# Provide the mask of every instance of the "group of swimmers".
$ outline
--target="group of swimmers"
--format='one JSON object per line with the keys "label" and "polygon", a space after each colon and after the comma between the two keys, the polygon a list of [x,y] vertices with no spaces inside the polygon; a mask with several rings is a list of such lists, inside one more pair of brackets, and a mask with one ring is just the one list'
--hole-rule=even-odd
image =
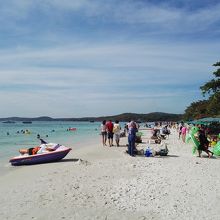
{"label": "group of swimmers", "polygon": [[[19,133],[24,134],[31,134],[31,131],[27,129],[25,130],[22,129],[22,130],[16,132],[16,134],[21,134]],[[10,134],[9,132],[6,133],[8,137]]]}

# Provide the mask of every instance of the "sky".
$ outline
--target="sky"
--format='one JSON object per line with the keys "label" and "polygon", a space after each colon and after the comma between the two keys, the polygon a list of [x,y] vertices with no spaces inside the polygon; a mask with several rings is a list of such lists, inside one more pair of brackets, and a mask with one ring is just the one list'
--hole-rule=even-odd
{"label": "sky", "polygon": [[1,103],[0,117],[8,117],[12,116],[27,117],[49,116],[54,118],[63,117],[78,117],[114,115],[126,112],[139,113],[161,112],[174,113],[184,113],[185,109],[193,102],[204,99],[199,88],[214,77],[212,73],[217,69],[211,65],[220,60],[220,0],[83,0],[7,0],[0,0],[0,99]]}

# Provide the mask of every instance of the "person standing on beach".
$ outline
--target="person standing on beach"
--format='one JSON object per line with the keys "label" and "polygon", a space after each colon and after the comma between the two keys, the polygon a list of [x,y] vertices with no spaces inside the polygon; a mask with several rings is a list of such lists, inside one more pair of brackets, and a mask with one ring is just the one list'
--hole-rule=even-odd
{"label": "person standing on beach", "polygon": [[201,127],[198,131],[198,132],[195,136],[198,140],[200,144],[199,143],[198,149],[199,157],[201,157],[201,155],[202,151],[206,152],[209,158],[214,154],[212,152],[208,150],[209,144],[209,142],[207,138],[203,129]]}
{"label": "person standing on beach", "polygon": [[116,120],[114,125],[113,130],[114,134],[117,147],[119,146],[120,138],[120,130],[121,128],[118,120]]}
{"label": "person standing on beach", "polygon": [[178,131],[179,135],[179,139],[180,139],[182,132],[183,123],[179,124],[178,128],[179,130]]}
{"label": "person standing on beach", "polygon": [[186,126],[183,124],[181,131],[181,134],[183,142],[185,143],[186,134],[187,130]]}
{"label": "person standing on beach", "polygon": [[102,124],[101,125],[101,130],[102,142],[103,146],[106,146],[107,137],[107,133],[106,120],[103,120]]}
{"label": "person standing on beach", "polygon": [[129,125],[128,138],[128,153],[130,156],[134,156],[135,143],[136,135],[137,131],[138,131],[136,123],[133,121],[131,121]]}
{"label": "person standing on beach", "polygon": [[109,147],[113,146],[113,134],[114,136],[113,132],[113,128],[114,126],[111,120],[110,120],[106,123],[107,133],[109,143]]}

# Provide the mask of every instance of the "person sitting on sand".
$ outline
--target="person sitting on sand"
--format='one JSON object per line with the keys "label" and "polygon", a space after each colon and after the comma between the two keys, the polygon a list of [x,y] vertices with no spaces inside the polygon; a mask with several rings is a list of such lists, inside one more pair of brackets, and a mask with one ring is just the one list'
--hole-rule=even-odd
{"label": "person sitting on sand", "polygon": [[168,129],[168,125],[167,125],[163,127],[162,130],[162,134],[167,135],[171,134],[170,133],[170,130]]}
{"label": "person sitting on sand", "polygon": [[155,128],[152,130],[152,134],[151,139],[158,139],[158,137],[160,134],[160,130]]}

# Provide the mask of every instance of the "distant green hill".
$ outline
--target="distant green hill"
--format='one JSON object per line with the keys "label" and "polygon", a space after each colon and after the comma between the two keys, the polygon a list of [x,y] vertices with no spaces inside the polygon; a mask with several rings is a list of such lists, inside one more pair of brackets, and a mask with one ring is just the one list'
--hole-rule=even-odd
{"label": "distant green hill", "polygon": [[182,120],[183,115],[181,114],[175,114],[158,112],[154,112],[152,113],[145,114],[129,113],[125,113],[117,115],[111,116],[92,117],[72,118],[53,118],[46,116],[32,118],[18,117],[14,117],[0,118],[0,121],[98,121],[107,120],[111,119],[113,121],[117,120],[122,121],[129,121],[131,120],[143,122],[165,121],[177,121]]}
{"label": "distant green hill", "polygon": [[42,116],[42,117],[29,118],[21,117],[14,117],[0,118],[0,121],[53,121],[54,119],[50,117],[46,116]]}
{"label": "distant green hill", "polygon": [[100,117],[95,120],[97,120],[101,121],[105,119],[108,120],[110,119],[114,121],[114,120],[125,121],[129,121],[131,120],[145,122],[163,121],[178,121],[182,119],[182,115],[180,114],[173,114],[167,113],[156,112],[152,113],[144,114],[128,113],[124,113],[119,115],[112,116]]}

